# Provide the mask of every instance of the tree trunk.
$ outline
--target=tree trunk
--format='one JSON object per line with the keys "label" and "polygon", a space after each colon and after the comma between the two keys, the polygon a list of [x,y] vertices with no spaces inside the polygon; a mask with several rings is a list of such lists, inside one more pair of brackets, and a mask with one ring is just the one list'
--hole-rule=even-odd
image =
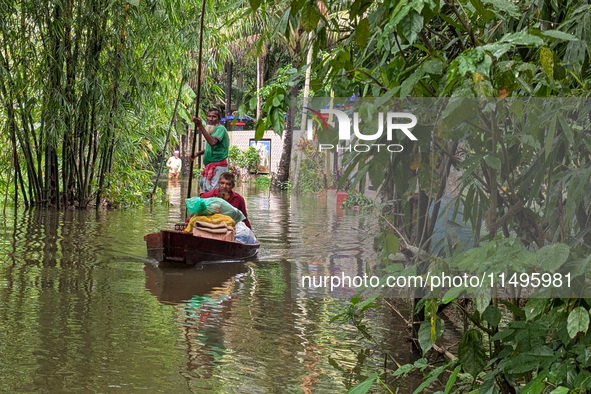
{"label": "tree trunk", "polygon": [[226,112],[226,129],[230,130],[231,121],[229,121],[228,116],[232,114],[231,103],[231,96],[233,73],[233,65],[232,61],[228,61],[226,64]]}
{"label": "tree trunk", "polygon": [[[289,180],[293,138],[293,129],[295,113],[295,108],[290,105],[287,115],[287,124],[284,133],[284,140],[282,153],[277,174],[273,181],[273,188],[284,188],[285,183]],[[298,88],[297,85],[290,88],[290,93],[291,97],[297,97],[298,93]]]}
{"label": "tree trunk", "polygon": [[[304,85],[303,100],[303,107],[307,107],[308,105],[310,89],[311,73],[311,66],[313,54],[313,46],[310,46],[307,54],[306,65],[307,69],[306,70]],[[294,182],[293,186],[294,190],[298,190],[299,180],[299,173],[303,152],[303,151],[297,155],[294,171]],[[302,114],[300,126],[300,131],[301,131],[299,135],[304,136],[306,132],[306,128],[307,112],[302,110]],[[309,32],[309,40],[311,40],[313,32]]]}
{"label": "tree trunk", "polygon": [[256,95],[257,95],[256,117],[258,119],[262,118],[261,107],[261,103],[262,99],[260,95],[259,91],[262,87],[262,83],[261,60],[261,55],[257,56],[257,66],[256,64],[257,72],[257,81],[256,88],[257,86],[257,91]]}

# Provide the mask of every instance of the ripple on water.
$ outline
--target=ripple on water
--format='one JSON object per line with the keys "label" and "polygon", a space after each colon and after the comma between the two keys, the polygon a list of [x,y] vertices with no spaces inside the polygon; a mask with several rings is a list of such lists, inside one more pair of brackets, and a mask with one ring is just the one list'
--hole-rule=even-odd
{"label": "ripple on water", "polygon": [[[8,212],[0,236],[0,378],[0,391],[106,392],[115,390],[177,392],[341,392],[383,363],[383,350],[367,351],[374,345],[361,338],[351,326],[331,323],[331,318],[342,310],[345,300],[330,297],[312,298],[299,294],[293,280],[299,275],[312,273],[359,272],[372,257],[363,221],[356,215],[339,216],[328,208],[322,199],[298,198],[241,188],[247,199],[249,218],[262,244],[258,259],[244,264],[216,264],[198,269],[147,262],[143,235],[164,228],[169,228],[184,217],[183,199],[176,195],[175,204],[110,211],[66,211],[39,210]],[[369,324],[379,342],[398,352],[407,345],[402,337],[393,343],[385,327],[392,326],[392,317],[379,311]],[[185,185],[181,183],[178,193],[182,196]]]}

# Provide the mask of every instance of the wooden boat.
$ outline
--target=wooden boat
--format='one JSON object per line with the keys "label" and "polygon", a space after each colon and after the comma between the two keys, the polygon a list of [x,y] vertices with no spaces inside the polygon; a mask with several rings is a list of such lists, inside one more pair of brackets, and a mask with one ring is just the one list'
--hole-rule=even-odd
{"label": "wooden boat", "polygon": [[234,241],[226,241],[196,236],[189,232],[174,230],[162,230],[162,231],[144,236],[147,245],[148,257],[155,259],[159,262],[166,261],[172,261],[183,262],[187,264],[195,264],[207,261],[231,260],[232,261],[249,259],[257,255],[261,243],[251,244],[246,244]]}

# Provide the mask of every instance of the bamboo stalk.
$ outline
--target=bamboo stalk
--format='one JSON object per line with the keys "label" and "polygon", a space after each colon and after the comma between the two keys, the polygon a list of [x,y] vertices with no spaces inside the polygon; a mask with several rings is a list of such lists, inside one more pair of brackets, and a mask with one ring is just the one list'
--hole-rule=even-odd
{"label": "bamboo stalk", "polygon": [[4,202],[3,211],[3,216],[6,217],[6,208],[9,192],[9,187],[11,180],[12,171],[13,167],[13,163],[11,159],[8,175],[7,186],[5,192]]}
{"label": "bamboo stalk", "polygon": [[[203,0],[200,24],[200,37],[198,57],[197,84],[196,107],[196,117],[199,113],[201,82],[202,58],[203,36],[204,20],[206,0]],[[199,140],[200,146],[201,149],[201,134],[199,129],[195,124],[194,133],[192,146],[191,153],[191,158],[193,158],[195,154],[195,149],[197,140]],[[191,193],[193,176],[194,160],[191,160],[190,164],[189,181],[187,193],[187,198],[191,198]]]}
{"label": "bamboo stalk", "polygon": [[[183,76],[180,83],[178,93],[170,123],[164,146],[162,151],[163,153],[166,151],[169,140],[170,135],[174,121],[177,111],[179,102],[181,97],[182,89],[184,85],[185,81],[185,77]],[[161,173],[162,166],[161,165],[161,160],[163,159],[163,155],[160,155],[158,162],[158,171],[156,180],[155,180],[153,189],[151,194],[151,198],[153,199]]]}

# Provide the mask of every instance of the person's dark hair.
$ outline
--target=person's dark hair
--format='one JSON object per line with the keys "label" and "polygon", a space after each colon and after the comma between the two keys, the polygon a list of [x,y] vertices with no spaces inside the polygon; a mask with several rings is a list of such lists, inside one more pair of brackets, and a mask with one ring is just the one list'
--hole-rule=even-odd
{"label": "person's dark hair", "polygon": [[208,115],[211,112],[215,112],[218,118],[218,120],[221,120],[221,111],[217,108],[210,108],[208,111]]}
{"label": "person's dark hair", "polygon": [[220,179],[223,179],[231,182],[233,187],[234,185],[235,187],[235,175],[230,172],[225,172],[220,175]]}

